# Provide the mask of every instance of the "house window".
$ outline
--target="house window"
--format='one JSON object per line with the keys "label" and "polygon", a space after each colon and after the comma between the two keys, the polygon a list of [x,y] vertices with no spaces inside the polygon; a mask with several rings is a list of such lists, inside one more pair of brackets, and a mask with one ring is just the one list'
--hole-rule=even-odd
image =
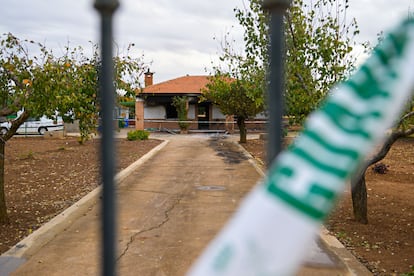
{"label": "house window", "polygon": [[177,119],[178,117],[178,115],[176,109],[171,103],[167,103],[165,107],[166,107],[166,113],[167,119]]}

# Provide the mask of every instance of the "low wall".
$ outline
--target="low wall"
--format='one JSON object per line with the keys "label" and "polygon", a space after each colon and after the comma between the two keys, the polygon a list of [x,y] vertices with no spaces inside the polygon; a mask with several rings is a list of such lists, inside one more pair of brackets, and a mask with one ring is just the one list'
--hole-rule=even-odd
{"label": "low wall", "polygon": [[[200,121],[185,121],[190,124],[188,130],[221,130],[231,132],[239,130],[236,122],[227,122],[223,120],[204,121],[198,122]],[[151,130],[179,130],[178,120],[144,120],[144,128]],[[267,121],[263,120],[254,120],[250,121],[246,121],[246,127],[250,132],[255,131],[262,132],[266,130],[267,125]]]}

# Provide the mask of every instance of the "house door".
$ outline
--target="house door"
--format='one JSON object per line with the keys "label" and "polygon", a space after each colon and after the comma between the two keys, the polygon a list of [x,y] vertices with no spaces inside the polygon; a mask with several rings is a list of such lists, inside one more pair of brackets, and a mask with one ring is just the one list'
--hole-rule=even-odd
{"label": "house door", "polygon": [[209,109],[210,105],[207,103],[200,103],[199,102],[197,111],[198,125],[198,129],[200,130],[204,130],[209,129],[209,122],[210,114]]}

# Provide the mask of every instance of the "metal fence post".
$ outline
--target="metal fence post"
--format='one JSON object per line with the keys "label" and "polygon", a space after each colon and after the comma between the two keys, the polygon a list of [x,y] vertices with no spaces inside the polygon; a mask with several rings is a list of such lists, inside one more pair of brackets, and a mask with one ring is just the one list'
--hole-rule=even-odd
{"label": "metal fence post", "polygon": [[101,18],[101,65],[99,77],[99,91],[101,107],[102,125],[101,154],[101,173],[103,189],[102,190],[102,207],[101,211],[102,221],[102,261],[101,267],[103,276],[111,276],[116,274],[116,252],[115,191],[114,185],[115,167],[114,125],[113,118],[114,103],[115,97],[113,60],[112,17],[119,4],[118,0],[96,0],[94,5],[100,14]]}
{"label": "metal fence post", "polygon": [[283,137],[283,129],[284,95],[284,80],[285,76],[284,63],[284,36],[284,28],[283,17],[286,10],[290,5],[291,0],[264,0],[262,7],[270,13],[270,23],[269,34],[270,38],[269,53],[270,63],[269,67],[268,80],[267,104],[269,117],[267,151],[267,165],[269,166],[282,149]]}

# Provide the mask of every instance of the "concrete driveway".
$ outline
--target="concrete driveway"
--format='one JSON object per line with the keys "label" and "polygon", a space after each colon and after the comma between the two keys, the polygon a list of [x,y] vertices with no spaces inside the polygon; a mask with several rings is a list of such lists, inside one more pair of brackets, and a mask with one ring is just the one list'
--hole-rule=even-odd
{"label": "concrete driveway", "polygon": [[[117,265],[119,275],[184,275],[190,266],[235,210],[243,197],[257,182],[261,177],[251,158],[234,142],[235,138],[210,135],[163,135],[169,141],[153,155],[147,156],[148,160],[127,171],[118,185],[117,195],[118,215],[117,219],[118,231],[118,242]],[[101,257],[99,251],[100,236],[99,211],[99,192],[87,199],[87,208],[78,209],[76,216],[70,216],[65,221],[65,227],[50,228],[47,232],[49,239],[44,245],[31,248],[18,255],[16,249],[6,256],[24,262],[11,275],[99,275]],[[301,271],[301,275],[350,275],[346,265],[321,242],[317,241],[309,254],[309,260]]]}

